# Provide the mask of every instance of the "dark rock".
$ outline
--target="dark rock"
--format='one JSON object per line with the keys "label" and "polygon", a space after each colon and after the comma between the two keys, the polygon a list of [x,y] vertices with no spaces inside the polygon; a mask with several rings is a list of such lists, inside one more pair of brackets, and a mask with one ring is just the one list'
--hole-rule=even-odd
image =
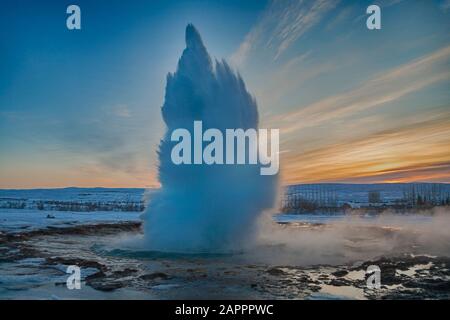
{"label": "dark rock", "polygon": [[342,277],[348,274],[348,271],[344,270],[339,270],[334,272],[331,274],[337,277]]}
{"label": "dark rock", "polygon": [[327,284],[334,286],[352,286],[352,282],[348,280],[340,278],[338,279],[333,279]]}
{"label": "dark rock", "polygon": [[96,261],[80,259],[76,258],[51,257],[47,257],[49,258],[46,258],[46,264],[51,265],[61,264],[66,265],[75,265],[81,268],[95,268],[101,271],[106,271],[107,269],[105,265],[103,265]]}
{"label": "dark rock", "polygon": [[270,268],[272,269],[268,269],[267,272],[268,273],[271,275],[275,276],[279,276],[286,275],[286,271],[285,273],[283,270],[276,268]]}
{"label": "dark rock", "polygon": [[107,281],[94,281],[89,283],[89,285],[93,288],[97,290],[104,291],[111,291],[124,287],[124,283],[120,282],[116,282],[112,281],[111,282]]}
{"label": "dark rock", "polygon": [[104,272],[100,271],[95,273],[91,275],[90,275],[85,278],[86,282],[87,282],[101,278],[105,278],[106,276]]}
{"label": "dark rock", "polygon": [[138,270],[130,268],[127,268],[123,270],[119,270],[114,272],[114,276],[122,277],[123,276],[129,276],[137,272]]}
{"label": "dark rock", "polygon": [[154,280],[160,278],[158,279],[166,280],[171,278],[166,274],[161,272],[154,272],[154,273],[142,275],[140,278],[144,280]]}

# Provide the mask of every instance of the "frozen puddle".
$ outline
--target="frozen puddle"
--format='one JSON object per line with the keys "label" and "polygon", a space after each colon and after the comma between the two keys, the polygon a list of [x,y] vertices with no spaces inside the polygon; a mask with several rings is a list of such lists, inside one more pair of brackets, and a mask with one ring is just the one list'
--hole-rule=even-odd
{"label": "frozen puddle", "polygon": [[327,296],[331,299],[348,299],[365,300],[367,299],[365,295],[364,294],[364,290],[355,287],[349,286],[339,286],[325,285],[327,284],[323,285],[319,293],[323,295],[321,296],[327,297]]}

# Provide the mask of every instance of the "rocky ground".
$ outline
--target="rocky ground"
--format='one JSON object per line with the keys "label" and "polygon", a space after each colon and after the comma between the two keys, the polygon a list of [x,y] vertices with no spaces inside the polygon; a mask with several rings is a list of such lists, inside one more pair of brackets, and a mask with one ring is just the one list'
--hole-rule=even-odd
{"label": "rocky ground", "polygon": [[[158,253],[133,253],[116,249],[111,250],[109,245],[121,237],[140,232],[140,224],[136,222],[106,224],[37,230],[16,234],[0,234],[0,298],[13,299],[17,298],[60,299],[68,298],[101,299],[129,298],[142,299],[168,299],[203,298],[216,299],[222,298],[247,299],[339,299],[450,299],[450,258],[405,254],[393,256],[382,256],[370,261],[353,261],[349,264],[304,266],[288,265],[273,265],[262,263],[250,263],[238,256],[220,255],[173,255]],[[82,267],[82,290],[68,290],[66,286],[66,268],[71,265]],[[377,265],[382,270],[380,289],[367,289],[365,269],[370,265]]]}

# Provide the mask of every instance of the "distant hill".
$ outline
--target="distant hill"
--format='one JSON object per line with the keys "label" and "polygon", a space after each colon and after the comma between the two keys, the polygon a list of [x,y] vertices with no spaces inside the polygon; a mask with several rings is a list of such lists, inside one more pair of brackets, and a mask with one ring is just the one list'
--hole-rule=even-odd
{"label": "distant hill", "polygon": [[155,189],[132,188],[83,188],[69,187],[71,188],[51,189],[26,189],[22,190],[16,189],[5,190],[5,189],[0,190],[0,208],[19,209],[58,210],[56,211],[142,211],[145,206],[145,201],[146,195],[150,195]]}

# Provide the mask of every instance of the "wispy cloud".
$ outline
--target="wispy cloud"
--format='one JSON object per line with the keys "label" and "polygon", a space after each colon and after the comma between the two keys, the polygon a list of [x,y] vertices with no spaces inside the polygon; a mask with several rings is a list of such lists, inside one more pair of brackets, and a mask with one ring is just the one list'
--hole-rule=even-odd
{"label": "wispy cloud", "polygon": [[382,7],[389,7],[400,3],[404,1],[405,0],[382,0],[384,1],[380,1],[379,5]]}
{"label": "wispy cloud", "polygon": [[113,107],[113,113],[118,117],[131,117],[131,113],[129,108],[127,105],[123,104],[119,104]]}
{"label": "wispy cloud", "polygon": [[233,65],[238,66],[242,65],[246,60],[252,50],[259,49],[267,50],[270,49],[273,51],[273,59],[277,59],[295,42],[300,38],[309,30],[320,22],[324,15],[336,6],[339,1],[335,0],[298,1],[272,0],[258,22],[247,35],[237,50],[231,57],[231,61]]}
{"label": "wispy cloud", "polygon": [[330,60],[315,64],[311,66],[308,65],[308,58],[313,55],[312,51],[307,51],[307,52],[299,55],[289,60],[274,71],[270,75],[261,86],[255,91],[259,101],[265,107],[269,107],[272,111],[276,111],[279,106],[278,102],[280,98],[282,98],[298,90],[305,83],[319,76],[333,71],[338,67],[337,64]]}
{"label": "wispy cloud", "polygon": [[447,62],[450,57],[450,46],[448,46],[408,63],[377,75],[367,81],[363,84],[349,91],[320,100],[304,107],[299,107],[294,111],[275,116],[269,121],[274,125],[278,125],[284,133],[289,133],[306,127],[315,126],[327,121],[353,115],[358,112],[386,104],[397,100],[406,95],[417,91],[432,84],[450,79],[450,71],[446,68],[439,68],[439,64]]}
{"label": "wispy cloud", "polygon": [[[447,42],[442,42],[439,48],[426,51],[425,47],[437,48],[429,37],[422,45],[408,39],[375,44],[376,33],[369,34],[355,27],[355,17],[366,18],[365,4],[330,1],[281,1],[273,0],[268,6],[232,57],[232,63],[250,73],[257,72],[255,93],[262,111],[262,127],[281,128],[282,149],[287,151],[282,154],[285,171],[284,181],[291,182],[338,181],[396,181],[433,179],[437,181],[450,181],[450,154],[445,146],[449,142],[450,113],[441,113],[437,106],[441,104],[445,95],[440,88],[450,80],[450,47]],[[383,8],[405,5],[405,0],[381,0],[376,3]],[[419,100],[431,102],[419,106]],[[316,40],[316,34],[320,39],[327,38],[326,42]],[[386,15],[385,22],[393,23]],[[411,7],[404,10],[417,10]]]}

